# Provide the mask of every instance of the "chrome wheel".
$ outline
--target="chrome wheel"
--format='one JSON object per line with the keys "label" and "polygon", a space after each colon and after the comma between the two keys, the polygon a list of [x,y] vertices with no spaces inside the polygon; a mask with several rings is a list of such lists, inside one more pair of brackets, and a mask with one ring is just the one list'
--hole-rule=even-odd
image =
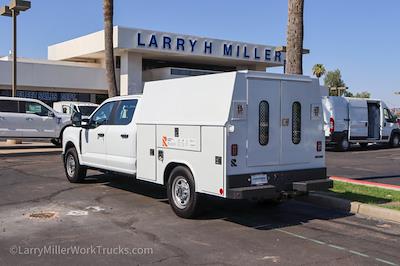
{"label": "chrome wheel", "polygon": [[189,203],[190,197],[190,188],[189,184],[185,178],[181,176],[179,176],[174,179],[172,186],[172,195],[175,206],[179,208],[180,209],[184,209],[187,205]]}
{"label": "chrome wheel", "polygon": [[75,160],[72,154],[69,154],[67,157],[66,164],[66,168],[67,172],[70,177],[74,177],[75,173],[75,169],[76,165]]}

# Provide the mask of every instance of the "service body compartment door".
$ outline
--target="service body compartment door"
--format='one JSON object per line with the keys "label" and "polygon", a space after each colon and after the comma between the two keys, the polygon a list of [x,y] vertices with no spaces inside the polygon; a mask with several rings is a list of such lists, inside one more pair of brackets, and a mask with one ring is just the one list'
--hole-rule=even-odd
{"label": "service body compartment door", "polygon": [[282,151],[280,160],[282,164],[305,163],[311,161],[313,153],[316,147],[316,142],[313,136],[316,127],[310,123],[318,123],[320,122],[311,120],[311,105],[319,105],[319,112],[322,112],[321,105],[316,99],[315,103],[308,99],[314,99],[310,94],[310,83],[298,81],[282,81],[281,116]]}
{"label": "service body compartment door", "polygon": [[280,80],[273,80],[253,79],[249,78],[247,82],[248,98],[248,132],[247,167],[260,166],[275,165],[279,164],[281,140],[280,123]]}
{"label": "service body compartment door", "polygon": [[367,101],[355,100],[349,99],[349,117],[350,121],[349,126],[349,137],[354,140],[365,139],[368,137],[368,112]]}
{"label": "service body compartment door", "polygon": [[137,179],[156,181],[156,125],[137,125]]}

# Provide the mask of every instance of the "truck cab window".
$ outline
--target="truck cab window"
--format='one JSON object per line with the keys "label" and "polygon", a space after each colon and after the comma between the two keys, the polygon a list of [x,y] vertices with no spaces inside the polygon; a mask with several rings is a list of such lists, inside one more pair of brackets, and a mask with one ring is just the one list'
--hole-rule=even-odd
{"label": "truck cab window", "polygon": [[301,104],[298,102],[294,102],[292,106],[292,140],[293,144],[299,144],[301,140]]}
{"label": "truck cab window", "polygon": [[386,122],[394,122],[396,121],[395,117],[394,117],[389,109],[385,108],[384,109],[384,117]]}
{"label": "truck cab window", "polygon": [[18,113],[18,101],[6,100],[0,100],[0,112],[14,113]]}
{"label": "truck cab window", "polygon": [[97,127],[97,126],[104,125],[108,124],[108,123],[110,119],[113,108],[115,104],[115,102],[108,102],[99,108],[96,113],[92,116],[91,123],[92,124]]}
{"label": "truck cab window", "polygon": [[133,99],[135,100],[124,100],[120,102],[114,114],[113,125],[127,125],[131,122],[136,108],[137,102],[137,100]]}
{"label": "truck cab window", "polygon": [[34,114],[40,116],[48,116],[50,111],[49,109],[38,103],[34,102],[27,102],[21,101],[20,104],[20,112],[23,113],[30,114]]}
{"label": "truck cab window", "polygon": [[259,141],[260,145],[264,146],[268,144],[269,140],[269,103],[266,101],[261,101],[259,105]]}

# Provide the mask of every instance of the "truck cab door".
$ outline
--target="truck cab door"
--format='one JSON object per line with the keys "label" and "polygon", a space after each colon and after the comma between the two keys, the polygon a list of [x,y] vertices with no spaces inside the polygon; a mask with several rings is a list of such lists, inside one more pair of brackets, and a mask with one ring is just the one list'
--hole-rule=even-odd
{"label": "truck cab door", "polygon": [[21,125],[22,129],[22,136],[28,138],[30,137],[35,138],[54,138],[58,137],[58,132],[60,124],[60,120],[56,117],[54,113],[46,107],[36,102],[24,101],[20,101],[20,112],[24,113],[24,117],[25,121],[22,121]]}
{"label": "truck cab door", "polygon": [[22,137],[22,132],[19,128],[20,126],[19,122],[24,120],[23,119],[23,115],[18,113],[18,101],[10,100],[0,100],[0,137]]}
{"label": "truck cab door", "polygon": [[84,163],[90,166],[102,168],[102,169],[106,168],[106,144],[105,139],[109,136],[107,136],[109,125],[110,120],[114,106],[115,106],[115,102],[107,102],[98,109],[96,113],[93,114],[89,123],[89,128],[83,130],[82,135],[82,159]]}
{"label": "truck cab door", "polygon": [[138,99],[131,99],[129,100],[123,100],[118,102],[115,107],[115,111],[113,113],[110,125],[107,132],[106,144],[107,156],[107,165],[109,169],[129,174],[134,174],[136,171],[136,128],[134,120],[134,115]]}
{"label": "truck cab door", "polygon": [[382,124],[381,128],[381,132],[382,140],[389,140],[393,129],[398,128],[398,125],[395,117],[391,112],[386,106],[383,106]]}

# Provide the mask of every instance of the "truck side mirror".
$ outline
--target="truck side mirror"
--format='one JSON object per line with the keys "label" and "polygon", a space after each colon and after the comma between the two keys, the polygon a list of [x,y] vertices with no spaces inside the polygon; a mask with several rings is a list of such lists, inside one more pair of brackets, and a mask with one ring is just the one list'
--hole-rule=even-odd
{"label": "truck side mirror", "polygon": [[82,124],[82,114],[78,112],[76,112],[72,115],[71,119],[73,126],[80,127]]}

